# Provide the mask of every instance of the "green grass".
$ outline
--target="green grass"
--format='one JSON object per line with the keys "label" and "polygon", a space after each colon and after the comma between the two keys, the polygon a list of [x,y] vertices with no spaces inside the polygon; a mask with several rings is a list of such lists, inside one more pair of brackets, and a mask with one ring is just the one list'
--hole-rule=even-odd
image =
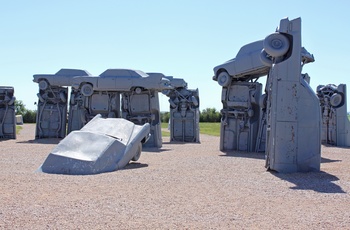
{"label": "green grass", "polygon": [[20,130],[24,129],[22,128],[24,127],[16,125],[16,134],[19,134]]}
{"label": "green grass", "polygon": [[162,132],[162,137],[170,137],[170,132],[169,131],[165,131],[162,130],[161,134]]}
{"label": "green grass", "polygon": [[202,122],[204,123],[199,123],[200,128],[200,132],[201,134],[205,134],[213,136],[220,136],[220,127],[221,123],[220,122],[212,123],[206,122]]}
{"label": "green grass", "polygon": [[170,137],[170,131],[168,129],[168,123],[161,123],[162,133],[162,137]]}
{"label": "green grass", "polygon": [[[200,132],[201,134],[205,134],[213,136],[220,136],[220,122],[216,123],[203,122],[199,123],[200,128]],[[168,123],[162,123],[161,126],[163,130],[162,131],[162,136],[170,136],[170,131],[166,129],[168,128]],[[164,130],[165,128],[166,130]]]}
{"label": "green grass", "polygon": [[161,123],[161,128],[166,129],[168,128],[168,123]]}

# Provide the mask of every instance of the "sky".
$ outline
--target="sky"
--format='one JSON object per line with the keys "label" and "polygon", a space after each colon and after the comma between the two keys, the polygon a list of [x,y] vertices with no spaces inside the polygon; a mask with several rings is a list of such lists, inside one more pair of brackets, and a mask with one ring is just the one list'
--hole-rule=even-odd
{"label": "sky", "polygon": [[[0,0],[0,85],[15,87],[15,97],[23,102],[28,109],[36,109],[35,103],[37,99],[38,85],[32,81],[34,74],[53,74],[62,68],[84,69],[96,76],[110,68],[124,68],[141,70],[145,72],[159,72],[165,75],[184,79],[188,84],[189,89],[199,89],[200,109],[211,108],[221,109],[221,87],[212,79],[214,67],[234,58],[241,47],[247,44],[264,38],[275,31],[281,19],[288,17],[290,19],[302,17],[302,44],[315,58],[315,62],[304,66],[303,71],[311,76],[311,88],[315,90],[318,85],[333,84],[347,84],[350,88],[350,57],[350,19],[349,15],[350,1],[343,0],[333,1],[278,1],[188,0],[167,1],[163,0],[102,0],[98,1],[86,0],[62,0],[58,1],[38,0]],[[168,98],[160,93],[160,111],[169,111]],[[348,90],[347,107],[350,112],[350,90]],[[267,78],[263,77],[258,81],[264,84]]]}

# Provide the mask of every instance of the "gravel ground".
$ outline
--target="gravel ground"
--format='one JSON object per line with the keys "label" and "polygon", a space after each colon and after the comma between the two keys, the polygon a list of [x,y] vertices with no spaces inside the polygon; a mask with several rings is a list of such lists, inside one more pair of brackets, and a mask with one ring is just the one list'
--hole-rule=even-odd
{"label": "gravel ground", "polygon": [[267,172],[264,167],[264,158],[263,154],[237,152],[225,154],[218,150],[219,138],[201,134],[201,144],[187,143],[169,143],[169,138],[163,138],[163,147],[159,149],[144,149],[138,162],[130,164],[123,170],[95,175],[83,176],[55,175],[35,172],[58,142],[57,139],[34,140],[35,125],[25,124],[16,140],[0,140],[0,229],[350,229],[350,149],[322,146],[322,157],[321,172],[311,173],[280,174]]}

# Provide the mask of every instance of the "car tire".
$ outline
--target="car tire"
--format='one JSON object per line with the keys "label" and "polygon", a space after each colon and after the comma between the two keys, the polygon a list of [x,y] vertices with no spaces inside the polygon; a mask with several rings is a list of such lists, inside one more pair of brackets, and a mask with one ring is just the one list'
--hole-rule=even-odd
{"label": "car tire", "polygon": [[279,33],[275,33],[271,34],[264,39],[263,46],[266,53],[273,57],[278,57],[282,56],[287,53],[288,50],[290,46],[289,41],[287,37]]}
{"label": "car tire", "polygon": [[267,106],[267,95],[266,94],[262,94],[260,97],[259,101],[259,105],[261,109],[265,109]]}
{"label": "car tire", "polygon": [[60,92],[59,95],[62,102],[65,103],[67,102],[67,100],[66,96],[64,92]]}
{"label": "car tire", "polygon": [[48,88],[49,84],[46,80],[41,80],[40,82],[39,80],[38,86],[39,84],[39,89],[42,90],[46,90]]}
{"label": "car tire", "polygon": [[75,94],[71,94],[70,99],[70,105],[74,105],[75,103]]}
{"label": "car tire", "polygon": [[44,99],[40,93],[37,93],[37,96],[40,102],[42,102],[42,103],[46,101]]}
{"label": "car tire", "polygon": [[223,72],[219,73],[217,80],[219,85],[223,87],[228,87],[226,86],[230,85],[231,81],[231,76],[225,71],[221,71]]}
{"label": "car tire", "polygon": [[335,93],[331,96],[330,100],[330,103],[332,107],[337,108],[341,107],[344,103],[343,99],[343,95],[339,93]]}
{"label": "car tire", "polygon": [[272,59],[268,57],[268,55],[264,49],[263,49],[260,54],[260,59],[263,64],[268,67],[271,67],[272,65]]}
{"label": "car tire", "polygon": [[135,93],[137,94],[141,94],[142,92],[142,88],[138,87],[135,88]]}
{"label": "car tire", "polygon": [[16,99],[14,96],[8,101],[8,105],[10,106],[13,105]]}
{"label": "car tire", "polygon": [[92,85],[88,84],[83,84],[85,85],[82,85],[80,90],[83,96],[88,97],[92,95],[93,93],[93,89]]}
{"label": "car tire", "polygon": [[198,107],[199,105],[199,103],[196,97],[195,96],[191,96],[191,101],[195,107]]}
{"label": "car tire", "polygon": [[162,90],[162,94],[166,95],[167,97],[171,92],[171,90],[167,89],[166,90]]}
{"label": "car tire", "polygon": [[172,109],[176,108],[177,106],[173,100],[171,99],[167,100],[169,101],[170,107]]}
{"label": "car tire", "polygon": [[132,161],[136,161],[140,158],[142,150],[142,145],[140,142],[139,144],[135,155],[132,159]]}

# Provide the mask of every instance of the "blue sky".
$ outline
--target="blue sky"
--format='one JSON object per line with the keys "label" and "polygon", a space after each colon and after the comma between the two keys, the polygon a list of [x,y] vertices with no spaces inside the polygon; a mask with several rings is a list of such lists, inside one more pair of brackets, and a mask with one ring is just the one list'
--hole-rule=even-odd
{"label": "blue sky", "polygon": [[[304,67],[303,72],[307,72],[311,78],[311,87],[315,90],[319,84],[335,84],[346,83],[350,88],[350,61],[350,16],[349,18],[350,1],[232,1],[180,0],[176,1],[140,0],[121,1],[117,0],[85,1],[77,0],[43,1],[35,0],[27,1],[23,0],[11,1],[0,0],[0,85],[14,86],[16,98],[23,101],[28,109],[37,109],[34,105],[38,88],[36,83],[32,82],[33,74],[53,74],[62,68],[84,69],[97,76],[108,68],[126,68],[137,69],[147,72],[160,72],[166,75],[186,79],[191,90],[199,87],[201,110],[210,107],[221,109],[221,87],[212,79],[214,67],[234,57],[242,45],[261,39],[274,32],[281,19],[286,17],[293,18],[302,17],[302,43],[314,56],[316,61]],[[163,95],[160,98],[161,111],[168,111],[167,97]],[[348,111],[350,111],[350,89],[348,89]],[[267,78],[260,78],[260,82],[264,83]]]}

